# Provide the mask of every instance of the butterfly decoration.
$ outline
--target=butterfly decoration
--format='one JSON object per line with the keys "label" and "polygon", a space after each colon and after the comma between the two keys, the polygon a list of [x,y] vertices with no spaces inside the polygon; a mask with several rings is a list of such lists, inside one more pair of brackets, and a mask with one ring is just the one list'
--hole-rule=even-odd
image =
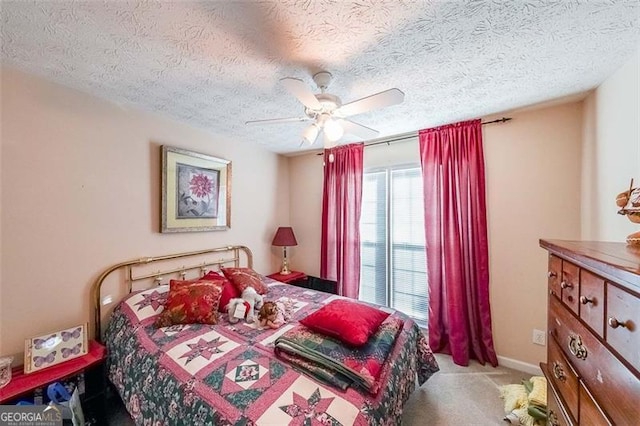
{"label": "butterfly decoration", "polygon": [[66,342],[71,339],[76,339],[80,337],[82,328],[80,327],[77,328],[71,332],[67,331],[62,331],[61,333],[63,341]]}
{"label": "butterfly decoration", "polygon": [[48,368],[62,362],[82,356],[88,353],[88,342],[86,332],[88,324],[79,325],[55,332],[42,335],[25,340],[25,348],[24,373],[27,374],[40,369]]}
{"label": "butterfly decoration", "polygon": [[61,348],[62,357],[65,358],[69,357],[71,355],[76,355],[80,353],[82,345],[82,343],[79,343],[73,347],[63,348]]}
{"label": "butterfly decoration", "polygon": [[41,356],[34,356],[34,365],[37,367],[41,367],[42,365],[51,363],[55,360],[55,356],[57,352],[58,351],[54,351],[43,357]]}
{"label": "butterfly decoration", "polygon": [[42,338],[44,339],[39,338],[35,338],[33,342],[34,342],[35,349],[50,348],[54,346],[55,346],[57,338],[55,340],[56,334],[53,334],[48,337]]}

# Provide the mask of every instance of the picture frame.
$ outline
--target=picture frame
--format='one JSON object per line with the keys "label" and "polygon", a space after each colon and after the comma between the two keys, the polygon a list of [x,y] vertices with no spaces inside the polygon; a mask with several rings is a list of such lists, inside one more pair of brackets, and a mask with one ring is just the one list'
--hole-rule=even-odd
{"label": "picture frame", "polygon": [[52,366],[88,354],[88,339],[87,335],[88,323],[84,323],[73,327],[58,331],[48,333],[25,340],[25,346],[24,373],[27,374],[47,368]]}
{"label": "picture frame", "polygon": [[231,225],[231,184],[232,166],[231,161],[205,154],[174,147],[162,145],[162,156],[161,233],[186,232],[218,231],[230,229]]}

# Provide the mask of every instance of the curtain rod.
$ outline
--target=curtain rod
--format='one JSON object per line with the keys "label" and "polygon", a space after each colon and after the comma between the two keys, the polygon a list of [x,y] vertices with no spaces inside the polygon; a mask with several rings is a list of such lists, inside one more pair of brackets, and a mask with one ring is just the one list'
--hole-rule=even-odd
{"label": "curtain rod", "polygon": [[[416,137],[418,132],[412,132],[409,134],[405,134],[405,135],[394,138],[369,143],[365,143],[365,147],[373,146],[381,144],[386,144],[399,141],[407,140]],[[484,125],[498,123],[504,123],[513,119],[510,117],[502,117],[502,118],[486,122],[482,122],[481,124]]]}
{"label": "curtain rod", "polygon": [[[401,134],[396,137],[368,143],[365,143],[365,147],[373,146],[381,144],[387,144],[391,143],[410,139],[414,138],[418,136],[418,131]],[[483,125],[499,123],[504,123],[513,119],[510,117],[502,117],[502,118],[480,123]],[[318,155],[323,155],[324,151],[315,154]]]}

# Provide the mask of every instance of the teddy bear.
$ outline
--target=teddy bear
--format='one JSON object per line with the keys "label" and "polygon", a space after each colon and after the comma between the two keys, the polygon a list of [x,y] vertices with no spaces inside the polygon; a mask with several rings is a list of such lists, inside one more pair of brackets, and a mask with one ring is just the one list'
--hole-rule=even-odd
{"label": "teddy bear", "polygon": [[242,293],[240,298],[232,298],[229,302],[228,307],[229,323],[237,323],[241,318],[245,318],[247,323],[253,323],[255,320],[254,310],[262,308],[263,304],[263,296],[257,293],[255,289],[251,287],[247,287]]}
{"label": "teddy bear", "polygon": [[264,302],[262,307],[259,311],[258,315],[258,319],[261,326],[276,329],[291,319],[293,308],[293,303],[290,298],[285,300],[273,302],[274,301],[268,301]]}

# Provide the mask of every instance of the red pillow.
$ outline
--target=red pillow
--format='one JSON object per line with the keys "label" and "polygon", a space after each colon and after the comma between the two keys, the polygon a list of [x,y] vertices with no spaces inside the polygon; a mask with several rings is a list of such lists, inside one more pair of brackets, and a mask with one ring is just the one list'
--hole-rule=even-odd
{"label": "red pillow", "polygon": [[223,285],[221,281],[190,280],[188,281],[170,280],[170,288],[163,312],[160,314],[155,323],[157,327],[164,327],[176,324],[190,324],[194,323],[211,324],[217,324],[217,311]]}
{"label": "red pillow", "polygon": [[228,279],[221,275],[213,271],[209,271],[206,275],[202,277],[202,280],[208,280],[219,281],[223,282],[223,286],[221,295],[218,307],[218,311],[223,313],[227,312],[227,308],[229,301],[233,298],[237,298],[241,297],[241,293],[237,289]]}
{"label": "red pillow", "polygon": [[331,302],[317,311],[299,321],[307,327],[319,333],[336,338],[345,343],[355,346],[361,346],[365,344],[371,335],[377,331],[381,324],[390,314],[373,307],[349,300],[343,299],[338,299]]}
{"label": "red pillow", "polygon": [[253,287],[257,293],[262,295],[267,293],[268,287],[264,283],[261,276],[250,268],[222,268],[221,270],[225,276],[227,278],[233,283],[241,294],[247,287]]}
{"label": "red pillow", "polygon": [[208,272],[199,280],[210,280],[214,281],[216,280],[223,279],[224,281],[225,277],[224,276],[214,271],[210,271]]}

